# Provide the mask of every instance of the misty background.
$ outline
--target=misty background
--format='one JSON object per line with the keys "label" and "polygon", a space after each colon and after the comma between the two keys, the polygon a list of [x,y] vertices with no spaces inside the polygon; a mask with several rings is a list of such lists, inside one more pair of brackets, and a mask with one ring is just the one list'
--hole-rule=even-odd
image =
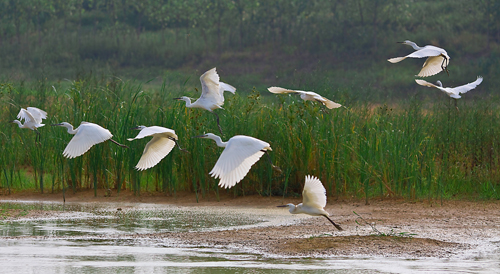
{"label": "misty background", "polygon": [[43,78],[52,81],[77,78],[83,74],[104,75],[150,82],[153,86],[165,80],[174,85],[185,83],[199,85],[198,78],[203,72],[216,66],[221,79],[236,86],[239,92],[250,92],[252,88],[264,91],[266,87],[274,85],[333,94],[340,92],[356,99],[366,99],[384,102],[388,100],[404,98],[417,92],[432,98],[443,95],[438,92],[418,86],[414,80],[425,60],[408,59],[395,65],[387,62],[388,58],[407,55],[413,51],[411,47],[395,43],[408,39],[422,46],[430,44],[444,48],[450,56],[450,76],[442,73],[425,79],[432,82],[441,80],[444,86],[456,86],[474,81],[479,74],[486,78],[482,85],[466,96],[472,98],[495,93],[500,81],[497,76],[499,64],[500,18],[500,2],[488,0],[480,1],[453,0],[431,1],[394,1],[386,0],[366,1],[282,0],[266,1],[244,0],[168,0],[28,0],[24,1],[2,0],[0,4],[0,77],[11,80],[31,81]]}

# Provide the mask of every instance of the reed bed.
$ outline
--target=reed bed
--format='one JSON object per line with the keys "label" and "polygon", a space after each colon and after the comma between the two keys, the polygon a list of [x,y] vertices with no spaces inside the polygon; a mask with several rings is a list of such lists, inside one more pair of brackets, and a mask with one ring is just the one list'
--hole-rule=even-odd
{"label": "reed bed", "polygon": [[[499,159],[500,129],[494,126],[499,117],[499,108],[488,100],[472,102],[458,101],[458,110],[452,101],[444,98],[424,107],[419,99],[410,98],[391,107],[354,101],[344,108],[329,110],[317,104],[302,101],[299,97],[270,95],[264,90],[246,91],[240,88],[236,95],[227,94],[224,110],[217,110],[224,133],[223,140],[239,134],[252,136],[270,143],[273,150],[270,155],[273,162],[282,172],[272,169],[265,156],[254,165],[242,182],[228,190],[217,188],[218,181],[208,175],[222,151],[213,141],[190,138],[203,133],[218,133],[214,115],[204,110],[186,108],[183,102],[171,100],[181,94],[198,98],[200,93],[183,85],[172,85],[166,81],[157,89],[143,90],[143,83],[123,80],[113,77],[87,77],[76,80],[50,84],[43,80],[32,83],[19,82],[13,83],[3,82],[0,87],[1,95],[0,116],[5,125],[0,128],[0,186],[4,193],[26,189],[47,192],[86,189],[103,189],[110,191],[132,190],[139,195],[143,191],[161,191],[173,196],[180,191],[195,192],[197,197],[227,192],[236,196],[249,194],[295,196],[300,195],[305,174],[317,175],[325,185],[328,195],[340,198],[404,197],[411,199],[499,199]],[[181,152],[176,148],[155,167],[141,172],[134,169],[148,140],[126,141],[138,133],[130,129],[138,125],[158,125],[174,129],[179,137],[179,144],[190,153]],[[115,140],[128,145],[131,149],[124,149],[108,142],[96,145],[80,158],[66,159],[61,154],[71,137],[64,128],[49,125],[66,121],[77,127],[82,120],[97,123],[113,132]],[[46,126],[39,129],[42,135],[40,144],[35,144],[35,133],[5,122],[15,119],[20,107],[35,106],[48,111]],[[334,96],[333,90],[329,97],[343,103],[348,99]]]}

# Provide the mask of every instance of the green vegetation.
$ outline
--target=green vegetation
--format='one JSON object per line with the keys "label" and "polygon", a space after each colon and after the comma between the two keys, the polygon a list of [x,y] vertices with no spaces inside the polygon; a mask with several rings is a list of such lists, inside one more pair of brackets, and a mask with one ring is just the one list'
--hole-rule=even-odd
{"label": "green vegetation", "polygon": [[[74,191],[83,188],[164,192],[190,191],[202,196],[212,192],[219,194],[216,181],[208,175],[221,151],[213,142],[189,138],[204,132],[217,133],[214,116],[205,111],[185,108],[183,103],[171,100],[181,94],[199,98],[199,75],[216,66],[222,80],[236,87],[237,95],[229,95],[223,110],[218,111],[226,139],[237,134],[250,135],[270,143],[273,150],[270,155],[283,172],[272,171],[266,160],[259,161],[242,182],[228,192],[240,195],[255,193],[262,195],[293,195],[300,192],[305,174],[317,175],[325,185],[329,196],[348,197],[402,196],[413,199],[469,198],[499,199],[499,131],[495,125],[499,115],[497,88],[500,84],[500,3],[496,1],[443,0],[439,1],[352,1],[290,0],[258,1],[186,0],[182,1],[136,0],[34,0],[20,1],[0,0],[0,118],[3,123],[13,119],[21,107],[36,106],[49,112],[46,125],[66,121],[78,126],[81,121],[95,122],[110,130],[118,141],[132,147],[126,150],[107,143],[97,145],[81,157],[69,161],[61,155],[71,136],[62,128],[43,127],[41,145],[34,145],[35,133],[6,124],[0,128],[0,184],[5,193],[18,190],[60,191],[64,187]],[[439,91],[417,86],[413,80],[424,60],[409,60],[396,64],[387,63],[387,58],[406,55],[413,49],[394,43],[406,39],[422,45],[432,44],[445,48],[451,57],[449,77],[442,73],[425,80],[442,80],[445,86],[457,86],[473,81],[478,74],[484,76],[484,83],[458,101],[458,109]],[[165,126],[176,130],[181,145],[192,153],[186,154],[176,149],[153,169],[143,172],[133,170],[148,139],[128,143],[125,139],[138,133],[129,129],[140,124]],[[346,108],[328,111],[315,104],[305,103],[295,97],[270,95],[265,88],[272,85],[314,91],[343,104]]]}
{"label": "green vegetation", "polygon": [[363,97],[369,94],[371,99],[384,103],[388,100],[405,98],[418,88],[412,80],[424,60],[407,60],[399,64],[389,64],[386,59],[407,54],[413,49],[394,43],[408,38],[421,46],[431,44],[445,48],[451,57],[449,77],[442,74],[432,77],[431,81],[442,79],[444,86],[457,86],[474,80],[477,75],[484,76],[483,90],[490,92],[500,84],[496,71],[500,71],[500,2],[489,0],[474,1],[462,0],[409,0],[395,1],[381,0],[333,1],[311,0],[237,0],[233,1],[215,0],[63,0],[30,0],[22,1],[0,0],[0,76],[9,80],[72,79],[83,73],[115,75],[124,79],[139,79],[145,81],[162,76],[173,70],[181,70],[190,75],[199,75],[214,66],[237,87],[252,87],[263,88],[270,85],[284,85],[295,88],[320,90],[327,84],[330,95],[338,89],[352,91],[350,96]]}
{"label": "green vegetation", "polygon": [[[458,108],[444,95],[432,105],[423,108],[420,99],[414,97],[399,104],[395,110],[385,105],[373,105],[356,101],[346,104],[348,96],[341,94],[333,99],[349,107],[332,110],[289,96],[271,96],[265,99],[259,94],[265,90],[254,90],[247,96],[240,93],[227,96],[224,110],[218,111],[225,134],[224,140],[236,134],[250,135],[270,143],[273,150],[270,154],[275,164],[281,168],[282,173],[273,170],[265,159],[257,162],[244,180],[235,187],[227,191],[234,194],[287,195],[300,192],[305,174],[314,174],[322,180],[330,196],[353,196],[357,197],[392,196],[425,199],[463,197],[487,199],[499,197],[499,128],[491,126],[499,119],[498,107],[485,100],[476,102],[458,101]],[[61,83],[51,86],[42,81],[31,86],[25,83],[2,85],[3,102],[0,115],[6,119],[17,115],[19,104],[39,106],[50,114],[46,124],[68,121],[76,126],[82,121],[96,122],[110,130],[120,143],[138,134],[130,128],[136,125],[162,125],[176,130],[181,146],[191,152],[184,153],[176,149],[154,168],[140,173],[133,169],[147,140],[128,142],[129,150],[107,143],[97,145],[84,155],[70,160],[62,157],[62,152],[71,137],[63,128],[46,126],[40,129],[42,136],[41,145],[35,145],[35,133],[20,129],[13,125],[6,125],[2,131],[0,155],[2,186],[4,190],[26,188],[25,171],[29,169],[35,181],[34,187],[41,191],[59,191],[64,185],[75,191],[82,188],[127,189],[135,191],[164,191],[173,194],[178,191],[191,191],[203,196],[210,192],[218,194],[217,181],[208,175],[222,150],[212,142],[189,138],[202,133],[217,131],[215,116],[203,110],[185,108],[184,103],[172,100],[180,93],[198,97],[198,92],[181,88],[180,92],[165,82],[160,90],[143,90],[140,83],[113,78],[86,77],[69,83]]]}

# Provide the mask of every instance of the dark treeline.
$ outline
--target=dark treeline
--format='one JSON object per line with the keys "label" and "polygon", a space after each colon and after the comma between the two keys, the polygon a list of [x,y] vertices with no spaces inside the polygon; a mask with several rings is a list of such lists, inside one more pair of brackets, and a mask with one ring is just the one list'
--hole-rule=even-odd
{"label": "dark treeline", "polygon": [[[418,72],[417,61],[391,66],[395,73],[408,68],[408,78],[389,77],[381,71],[387,58],[409,53],[411,49],[393,42],[409,39],[421,45],[432,44],[444,47],[452,58],[450,69],[455,77],[450,84],[463,84],[481,74],[487,79],[498,71],[500,32],[500,2],[491,0],[477,1],[458,0],[426,1],[357,0],[353,1],[295,0],[258,1],[254,0],[169,0],[28,0],[24,1],[0,0],[0,74],[22,79],[42,73],[54,78],[74,78],[78,71],[89,69],[122,72],[128,69],[134,72],[128,74],[140,78],[139,70],[177,69],[202,63],[209,57],[211,62],[199,69],[205,70],[225,62],[237,66],[268,62],[275,65],[273,73],[282,69],[284,74],[290,65],[299,70],[310,70],[320,64],[321,68],[344,71],[352,69],[363,75],[358,83],[383,90],[396,86],[414,87],[411,78]],[[232,74],[247,73],[253,69],[234,70],[228,65]],[[492,87],[498,79],[490,79],[483,84]],[[339,77],[347,86],[351,78]],[[386,86],[379,87],[382,78]]]}

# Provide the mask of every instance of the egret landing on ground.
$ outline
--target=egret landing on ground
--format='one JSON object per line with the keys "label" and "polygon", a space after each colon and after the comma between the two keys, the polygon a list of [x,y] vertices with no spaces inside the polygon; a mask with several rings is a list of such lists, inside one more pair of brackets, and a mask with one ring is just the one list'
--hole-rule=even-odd
{"label": "egret landing on ground", "polygon": [[342,105],[334,102],[314,92],[297,90],[292,90],[279,87],[269,87],[268,89],[271,93],[278,94],[296,93],[300,94],[301,99],[305,101],[316,101],[321,103],[327,107],[329,109],[337,108],[342,106]]}
{"label": "egret landing on ground", "polygon": [[220,137],[211,133],[193,137],[194,138],[203,138],[215,140],[217,146],[225,148],[214,167],[209,174],[216,179],[220,178],[219,186],[226,188],[230,188],[232,187],[243,179],[249,171],[253,164],[257,162],[265,152],[272,150],[269,143],[260,140],[249,136],[239,135],[234,136],[226,142],[222,142]]}
{"label": "egret landing on ground", "polygon": [[112,139],[112,135],[110,131],[96,124],[87,122],[82,122],[78,128],[74,129],[72,125],[66,122],[63,122],[58,124],[54,124],[51,126],[59,126],[66,127],[69,134],[75,135],[68,144],[63,152],[63,156],[71,159],[82,155],[86,152],[93,146],[97,144],[108,140],[122,147],[128,148],[128,146],[119,143]]}
{"label": "egret landing on ground", "polygon": [[388,59],[389,62],[393,63],[397,63],[407,58],[421,58],[428,57],[424,63],[421,70],[417,76],[424,77],[434,75],[446,69],[447,74],[449,75],[447,68],[450,60],[450,58],[445,50],[441,48],[430,45],[424,47],[420,47],[415,43],[411,41],[407,40],[403,42],[397,42],[407,45],[412,46],[416,51],[408,55],[403,57],[399,57]]}
{"label": "egret landing on ground", "polygon": [[27,128],[32,130],[36,132],[37,136],[35,139],[35,142],[40,139],[40,134],[37,129],[39,127],[45,126],[42,123],[42,119],[46,119],[48,114],[44,111],[35,107],[27,107],[27,109],[21,108],[21,109],[17,116],[18,119],[23,120],[24,118],[24,124],[23,124],[18,120],[14,120],[10,122],[12,123],[16,123],[19,127],[20,128]]}
{"label": "egret landing on ground", "polygon": [[290,213],[295,214],[306,214],[314,216],[323,216],[329,220],[339,231],[343,230],[340,226],[333,222],[329,217],[329,213],[324,210],[327,202],[326,190],[320,180],[316,177],[307,175],[305,178],[305,183],[304,188],[302,193],[303,199],[303,203],[301,203],[296,206],[294,204],[290,203],[286,205],[282,205],[277,207],[288,207]]}
{"label": "egret landing on ground", "polygon": [[431,87],[437,88],[438,89],[442,91],[450,97],[456,99],[457,99],[461,98],[460,94],[464,94],[473,89],[477,87],[483,80],[482,76],[478,76],[476,81],[460,86],[452,88],[450,87],[443,87],[441,82],[437,80],[437,85],[435,85],[426,81],[419,79],[415,79],[416,83],[422,86]]}
{"label": "egret landing on ground", "polygon": [[216,109],[221,109],[224,102],[224,97],[223,95],[224,91],[229,91],[234,94],[236,90],[233,86],[219,81],[219,76],[216,71],[216,68],[213,68],[202,75],[200,79],[202,86],[202,93],[199,99],[192,103],[190,98],[185,96],[178,98],[173,98],[177,100],[182,100],[186,102],[186,107],[191,108],[199,108],[207,110],[213,113],[216,117],[217,121],[217,125],[221,134],[223,134],[220,125],[219,120],[219,116],[213,111]]}
{"label": "egret landing on ground", "polygon": [[147,127],[142,125],[132,129],[140,130],[139,134],[134,138],[130,138],[126,140],[130,141],[134,141],[133,140],[151,136],[154,137],[147,144],[139,161],[135,168],[139,170],[143,170],[151,168],[158,164],[161,160],[169,154],[175,145],[177,145],[181,151],[185,151],[179,146],[177,142],[178,138],[174,130],[163,127],[157,126],[153,126]]}

